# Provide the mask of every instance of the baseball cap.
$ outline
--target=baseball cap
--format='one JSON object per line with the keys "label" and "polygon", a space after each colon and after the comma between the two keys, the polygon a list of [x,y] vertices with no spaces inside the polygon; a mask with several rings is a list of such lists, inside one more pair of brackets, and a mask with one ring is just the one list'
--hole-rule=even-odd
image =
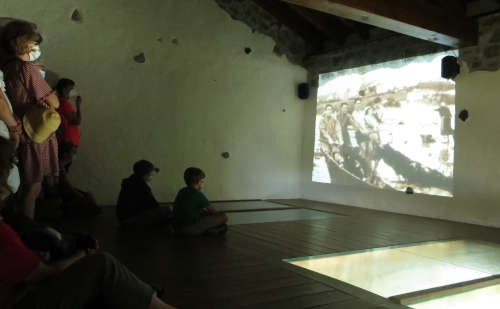
{"label": "baseball cap", "polygon": [[141,176],[143,176],[153,171],[158,173],[160,170],[160,169],[154,166],[153,163],[150,162],[146,160],[140,160],[135,163],[133,167],[134,174]]}

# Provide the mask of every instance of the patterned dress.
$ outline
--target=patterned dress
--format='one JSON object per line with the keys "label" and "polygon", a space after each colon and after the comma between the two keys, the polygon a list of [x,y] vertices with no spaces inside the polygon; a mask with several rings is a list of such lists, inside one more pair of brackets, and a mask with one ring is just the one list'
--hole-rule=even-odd
{"label": "patterned dress", "polygon": [[[7,93],[10,100],[16,116],[21,120],[24,115],[32,106],[37,105],[49,109],[49,105],[44,101],[48,96],[54,92],[43,78],[39,69],[31,63],[16,59],[5,64],[3,68]],[[19,149],[20,171],[22,183],[26,185],[42,182],[45,176],[58,176],[59,172],[58,153],[58,146],[55,134],[44,143],[35,143],[23,132]]]}

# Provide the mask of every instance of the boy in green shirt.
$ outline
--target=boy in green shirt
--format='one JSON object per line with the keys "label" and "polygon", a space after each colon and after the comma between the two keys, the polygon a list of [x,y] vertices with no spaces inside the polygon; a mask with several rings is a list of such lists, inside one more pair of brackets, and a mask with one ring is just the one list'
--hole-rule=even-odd
{"label": "boy in green shirt", "polygon": [[200,168],[191,167],[185,170],[184,177],[186,187],[180,190],[177,195],[174,204],[173,212],[174,216],[174,227],[177,233],[187,235],[201,235],[205,234],[216,235],[224,234],[227,230],[227,215],[216,211],[215,207],[210,205],[210,203],[204,194],[200,191],[204,183],[206,175]]}

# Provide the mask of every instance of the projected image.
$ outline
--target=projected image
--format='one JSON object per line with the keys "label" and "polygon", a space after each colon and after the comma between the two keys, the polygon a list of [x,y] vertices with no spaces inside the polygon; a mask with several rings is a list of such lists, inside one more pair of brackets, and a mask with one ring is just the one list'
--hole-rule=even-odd
{"label": "projected image", "polygon": [[446,52],[320,75],[317,107],[314,162],[312,180],[325,183],[370,186],[380,188],[444,196],[453,196],[454,131],[455,107],[455,82],[441,78],[441,60],[444,56],[457,54],[454,52]]}

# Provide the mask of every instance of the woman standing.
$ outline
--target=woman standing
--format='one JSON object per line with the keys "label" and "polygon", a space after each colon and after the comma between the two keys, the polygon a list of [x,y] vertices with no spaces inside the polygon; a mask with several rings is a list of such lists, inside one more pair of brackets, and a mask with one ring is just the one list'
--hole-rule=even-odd
{"label": "woman standing", "polygon": [[[5,75],[6,90],[15,114],[19,119],[23,119],[25,113],[36,106],[55,111],[59,106],[59,101],[55,93],[43,78],[39,68],[30,63],[30,54],[41,37],[35,30],[35,25],[22,21],[12,21],[5,26],[0,37],[0,45],[5,56],[1,65]],[[41,143],[33,142],[24,131],[20,139],[19,154],[22,189],[22,205],[25,215],[34,218],[36,200],[41,191],[43,181],[45,177],[57,177],[59,172],[57,136],[52,135],[49,139]]]}
{"label": "woman standing", "polygon": [[[0,272],[0,309],[55,309],[69,309],[100,308],[141,309],[176,309],[161,300],[151,286],[140,280],[115,258],[107,253],[99,253],[92,250],[78,252],[71,257],[51,264],[45,264],[23,244],[18,234],[0,217]],[[7,176],[13,165],[14,146],[11,142],[0,136],[0,213],[12,191],[6,183]]]}

